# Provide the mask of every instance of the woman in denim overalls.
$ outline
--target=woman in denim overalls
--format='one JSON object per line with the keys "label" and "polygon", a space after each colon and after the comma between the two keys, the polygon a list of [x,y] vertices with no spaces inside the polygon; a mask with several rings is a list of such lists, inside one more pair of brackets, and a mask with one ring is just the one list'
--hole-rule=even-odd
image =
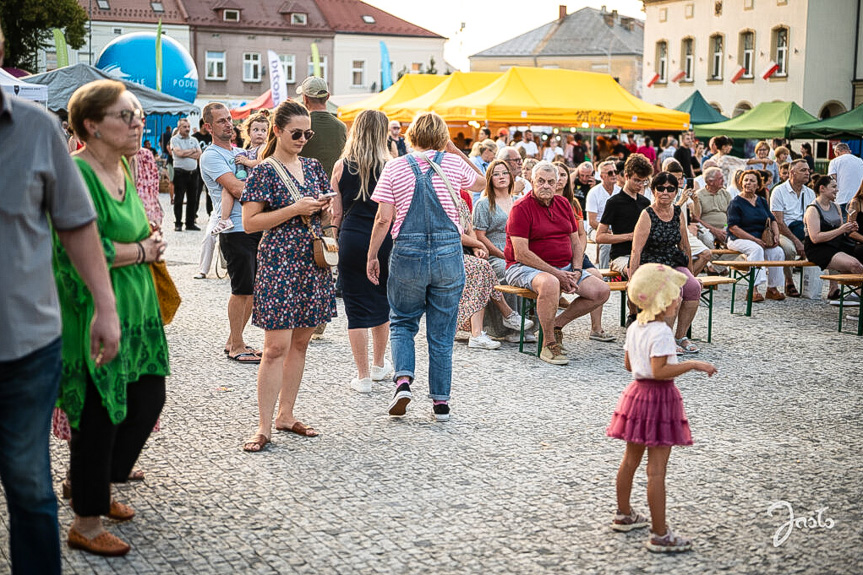
{"label": "woman in denim overalls", "polygon": [[[379,274],[378,250],[391,224],[395,220],[387,289],[390,308],[390,337],[395,369],[394,380],[398,386],[388,410],[391,416],[403,416],[412,397],[410,388],[415,372],[414,340],[422,314],[426,314],[426,334],[429,352],[429,397],[434,401],[433,410],[437,421],[448,421],[452,363],[452,350],[456,327],[458,306],[465,280],[461,240],[462,231],[453,218],[457,218],[457,209],[447,195],[442,201],[433,186],[433,180],[441,181],[430,162],[445,166],[444,170],[454,190],[481,191],[485,181],[470,162],[450,141],[446,124],[437,114],[427,113],[417,118],[405,134],[418,154],[405,156],[389,162],[380,177],[372,199],[379,204],[368,252],[367,272],[371,282],[377,285]],[[406,197],[403,190],[406,163],[412,173],[413,192]],[[444,151],[461,156],[464,166],[454,162]]]}

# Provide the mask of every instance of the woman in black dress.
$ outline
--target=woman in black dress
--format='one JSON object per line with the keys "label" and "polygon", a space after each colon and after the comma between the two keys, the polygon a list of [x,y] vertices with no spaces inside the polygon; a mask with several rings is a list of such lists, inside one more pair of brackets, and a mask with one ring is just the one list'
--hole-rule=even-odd
{"label": "woman in black dress", "polygon": [[[371,233],[378,205],[370,199],[378,178],[390,155],[387,149],[388,119],[384,113],[372,109],[361,112],[352,126],[341,159],[333,166],[332,187],[338,194],[334,201],[334,224],[340,225],[338,270],[342,287],[342,295],[348,322],[348,334],[358,375],[350,382],[351,388],[362,393],[370,393],[373,382],[386,379],[392,372],[392,365],[385,357],[389,333],[389,305],[387,297],[388,262],[393,240],[388,233],[380,250],[381,273],[378,285],[371,284],[366,273],[366,261]],[[373,363],[370,370],[368,355],[369,329],[373,340]]]}
{"label": "woman in black dress", "polygon": [[863,249],[852,239],[851,234],[859,231],[856,218],[843,222],[841,211],[835,200],[838,191],[836,182],[829,176],[817,176],[813,185],[817,199],[805,210],[804,219],[806,232],[804,247],[807,259],[824,270],[834,270],[840,273],[863,273],[863,264],[860,259],[863,254]]}

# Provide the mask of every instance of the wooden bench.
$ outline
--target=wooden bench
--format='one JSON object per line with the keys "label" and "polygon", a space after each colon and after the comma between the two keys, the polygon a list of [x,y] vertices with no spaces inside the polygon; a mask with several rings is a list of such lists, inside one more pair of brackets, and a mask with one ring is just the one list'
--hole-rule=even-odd
{"label": "wooden bench", "polygon": [[723,261],[722,265],[732,269],[732,277],[735,282],[732,287],[731,313],[734,313],[735,301],[737,282],[744,281],[747,285],[747,305],[745,315],[751,317],[753,295],[755,286],[755,277],[757,272],[757,268],[766,267],[799,268],[801,280],[801,288],[803,279],[803,268],[816,265],[806,260],[755,261],[743,260],[731,260],[729,261]]}
{"label": "wooden bench", "polygon": [[844,315],[844,302],[847,295],[855,294],[859,297],[859,301],[857,305],[857,313],[858,317],[857,334],[859,336],[863,335],[863,296],[863,274],[844,274],[826,275],[820,275],[822,280],[833,281],[837,283],[840,289],[838,330],[841,334]]}
{"label": "wooden bench", "polygon": [[742,253],[732,249],[728,249],[722,248],[720,249],[711,249],[710,251],[712,256],[735,255],[742,255]]}
{"label": "wooden bench", "polygon": [[[519,352],[533,355],[535,354],[529,351],[524,351],[525,320],[530,312],[534,311],[536,307],[536,301],[538,294],[531,290],[508,285],[496,285],[494,289],[504,294],[510,294],[521,298],[520,313],[522,320],[519,336]],[[537,325],[538,329],[537,336],[536,357],[540,356],[542,348],[543,336],[543,332],[537,316]]]}

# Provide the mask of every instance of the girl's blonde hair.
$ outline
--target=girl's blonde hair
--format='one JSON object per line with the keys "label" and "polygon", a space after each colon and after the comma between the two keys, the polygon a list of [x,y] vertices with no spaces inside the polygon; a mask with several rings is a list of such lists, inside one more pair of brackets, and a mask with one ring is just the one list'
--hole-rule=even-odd
{"label": "girl's blonde hair", "polygon": [[352,125],[341,158],[350,162],[350,166],[346,162],[345,167],[351,174],[359,176],[360,184],[360,189],[355,199],[365,201],[370,197],[369,184],[372,179],[377,180],[385,164],[390,158],[390,153],[387,148],[387,137],[389,121],[385,114],[377,110],[362,110]]}
{"label": "girl's blonde hair", "polygon": [[269,132],[270,119],[268,114],[258,112],[249,116],[249,118],[242,124],[242,133],[247,141],[247,145],[251,146],[251,137],[250,130],[253,123],[262,123],[266,125]]}
{"label": "girl's blonde hair", "polygon": [[640,309],[637,318],[639,324],[643,325],[653,320],[676,300],[680,297],[681,289],[687,280],[686,276],[669,266],[661,264],[650,263],[640,265],[627,284],[627,292],[629,300]]}

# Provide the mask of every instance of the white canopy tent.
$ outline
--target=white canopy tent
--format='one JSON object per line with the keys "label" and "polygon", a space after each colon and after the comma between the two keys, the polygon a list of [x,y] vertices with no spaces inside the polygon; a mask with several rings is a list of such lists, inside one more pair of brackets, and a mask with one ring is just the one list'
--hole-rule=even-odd
{"label": "white canopy tent", "polygon": [[0,67],[0,87],[5,92],[17,96],[21,98],[46,104],[48,100],[48,86],[27,83],[13,76]]}

